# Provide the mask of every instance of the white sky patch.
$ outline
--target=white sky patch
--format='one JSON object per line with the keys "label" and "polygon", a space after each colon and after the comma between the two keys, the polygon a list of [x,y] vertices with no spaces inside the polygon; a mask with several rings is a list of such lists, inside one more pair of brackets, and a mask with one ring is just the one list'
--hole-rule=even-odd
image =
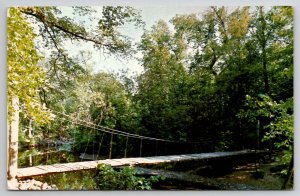
{"label": "white sky patch", "polygon": [[[143,68],[140,63],[136,58],[142,58],[141,53],[137,53],[133,58],[127,59],[121,59],[112,54],[111,55],[103,54],[103,52],[98,50],[94,48],[92,43],[84,42],[83,41],[74,43],[70,41],[63,42],[64,47],[72,57],[77,57],[81,51],[90,52],[91,56],[90,62],[94,72],[111,72],[118,73],[122,70],[128,70],[128,75],[131,76],[135,74],[140,74],[143,72]],[[156,6],[154,7],[134,7],[140,12],[142,19],[146,24],[145,29],[149,31],[154,24],[159,20],[163,20],[168,23],[170,29],[173,30],[173,27],[169,21],[177,15],[197,14],[201,14],[208,9],[208,7],[198,6]],[[88,20],[88,16],[73,16],[73,10],[69,7],[59,7],[62,12],[61,16],[66,16],[71,18],[80,23],[84,23],[85,27],[89,29],[95,29],[98,24],[98,21],[101,16],[102,7],[91,7],[98,12],[92,15],[96,17],[92,21]],[[120,33],[131,38],[133,43],[139,43],[141,37],[144,32],[142,28],[137,28],[132,24],[126,24],[119,28]],[[44,50],[45,54],[48,52]]]}
{"label": "white sky patch", "polygon": [[[145,21],[147,30],[150,30],[153,25],[159,20],[161,19],[167,22],[178,14],[188,14],[200,12],[205,9],[201,8],[189,7],[145,7],[143,8],[136,8],[141,10],[142,21]],[[139,74],[143,72],[143,68],[138,61],[139,60],[133,59],[129,60],[129,61],[117,59],[112,56],[105,59],[100,55],[96,55],[98,56],[94,56],[95,63],[94,67],[95,71],[109,71],[118,72],[122,69],[126,69],[129,70],[129,75],[133,75],[135,73]],[[132,38],[135,43],[139,43],[141,35],[144,33],[142,29],[137,29],[132,25],[126,25],[119,30],[126,35]],[[141,54],[137,54],[136,57],[141,58]],[[171,28],[171,23],[170,26]]]}

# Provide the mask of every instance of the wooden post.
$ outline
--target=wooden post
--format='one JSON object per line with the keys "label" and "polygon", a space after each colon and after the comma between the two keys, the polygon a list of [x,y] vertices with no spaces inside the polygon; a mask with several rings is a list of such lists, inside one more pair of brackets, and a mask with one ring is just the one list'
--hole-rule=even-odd
{"label": "wooden post", "polygon": [[99,155],[101,150],[102,143],[104,135],[104,133],[103,131],[101,139],[98,150],[96,159],[98,160]]}
{"label": "wooden post", "polygon": [[[46,153],[46,165],[48,165],[49,155],[49,153]],[[49,144],[48,142],[48,146],[49,148]]]}
{"label": "wooden post", "polygon": [[140,157],[142,157],[142,140],[144,139],[141,139],[140,146]]}
{"label": "wooden post", "polygon": [[110,145],[109,158],[110,160],[112,156],[112,145],[113,137],[113,133],[111,133]]}
{"label": "wooden post", "polygon": [[[93,162],[95,159],[95,139],[93,139]],[[95,133],[96,125],[94,125],[94,129],[93,134],[95,138]]]}
{"label": "wooden post", "polygon": [[[29,154],[29,166],[30,166],[34,165],[32,163],[32,154]],[[48,157],[48,152],[47,155]]]}
{"label": "wooden post", "polygon": [[12,112],[11,120],[10,124],[6,125],[9,126],[8,141],[8,158],[7,177],[8,179],[12,179],[16,178],[17,172],[18,149],[18,142],[19,122],[19,98],[17,97],[12,97],[12,109],[11,114]]}
{"label": "wooden post", "polygon": [[127,156],[127,151],[128,139],[128,135],[126,138],[126,145],[124,154],[124,158],[128,157]]}
{"label": "wooden post", "polygon": [[156,151],[155,156],[157,156],[158,145],[158,141],[156,139]]}

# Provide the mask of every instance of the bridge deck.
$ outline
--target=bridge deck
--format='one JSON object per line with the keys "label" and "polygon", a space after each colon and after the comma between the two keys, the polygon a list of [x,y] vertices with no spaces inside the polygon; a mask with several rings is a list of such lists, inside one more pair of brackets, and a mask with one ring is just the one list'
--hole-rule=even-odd
{"label": "bridge deck", "polygon": [[53,173],[68,172],[82,170],[95,169],[99,163],[109,164],[113,166],[137,165],[146,164],[157,164],[171,162],[185,161],[194,160],[209,159],[213,158],[235,156],[239,155],[252,154],[256,152],[248,150],[242,150],[244,151],[220,152],[207,153],[193,154],[176,155],[164,156],[144,157],[136,158],[131,158],[111,159],[91,161],[79,162],[68,163],[48,165],[44,165],[25,168],[19,168],[17,172],[17,178],[23,178],[33,176],[48,174]]}

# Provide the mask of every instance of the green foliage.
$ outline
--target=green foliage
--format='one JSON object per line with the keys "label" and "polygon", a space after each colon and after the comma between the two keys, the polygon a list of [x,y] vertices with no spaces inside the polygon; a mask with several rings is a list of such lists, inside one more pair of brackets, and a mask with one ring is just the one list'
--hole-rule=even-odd
{"label": "green foliage", "polygon": [[[63,173],[60,178],[59,182],[57,182],[58,188],[60,190],[95,190],[96,184],[92,176],[93,175],[85,175],[81,177],[83,178],[79,178],[75,175],[73,175],[73,177],[69,174]],[[74,177],[75,176],[77,177]]]}
{"label": "green foliage", "polygon": [[94,172],[86,171],[80,171],[78,172],[74,172],[62,173],[46,175],[46,176],[35,177],[35,179],[40,181],[47,182],[50,184],[54,184],[57,186],[58,190],[95,190],[97,189],[97,185],[94,178]]}
{"label": "green foliage", "polygon": [[[131,93],[127,91],[120,81],[119,82],[114,74],[99,73],[92,75],[89,74],[77,82],[75,89],[68,92],[72,94],[69,97],[68,103],[64,106],[71,117],[73,121],[81,123],[83,122],[95,124],[112,128],[116,128],[128,132],[134,133],[140,130],[139,104],[134,102]],[[77,150],[83,150],[87,144],[92,145],[94,140],[95,141],[99,142],[102,136],[102,132],[97,131],[91,132],[91,130],[82,126],[66,124],[65,128],[69,133],[69,137],[73,138],[75,134],[75,146]],[[122,137],[121,143],[124,139]]]}
{"label": "green foliage", "polygon": [[140,174],[136,172],[134,168],[130,167],[125,167],[118,172],[113,169],[110,165],[102,164],[97,165],[98,173],[96,177],[97,184],[99,189],[102,190],[151,190],[152,183],[157,182],[160,180],[166,179],[162,176],[152,176],[149,178],[142,177],[136,175],[140,175]]}
{"label": "green foliage", "polygon": [[[293,140],[294,136],[293,117],[293,99],[289,99],[285,102],[281,101],[278,103],[274,101],[269,97],[265,95],[261,95],[260,94],[258,98],[254,98],[248,95],[246,98],[245,109],[243,109],[239,112],[238,117],[245,119],[250,123],[254,123],[258,120],[267,119],[267,122],[263,128],[264,132],[265,132],[263,136],[262,141],[271,141],[272,145],[278,150],[283,151],[284,155],[280,157],[281,164],[288,166],[292,157],[293,151]],[[286,170],[282,171],[286,173]]]}
{"label": "green foliage", "polygon": [[242,109],[239,113],[237,117],[247,119],[250,123],[254,123],[258,120],[263,118],[267,118],[269,123],[263,127],[268,130],[263,137],[263,141],[276,139],[277,141],[274,143],[276,148],[283,149],[287,149],[292,150],[293,138],[293,99],[289,99],[285,102],[281,101],[278,103],[274,101],[269,97],[265,95],[261,95],[257,98],[253,98],[247,94],[246,99],[245,107],[248,109]]}
{"label": "green foliage", "polygon": [[[99,35],[102,39],[101,42],[105,41],[109,43],[109,47],[105,46],[110,50],[108,51],[114,53],[121,52],[125,53],[128,52],[128,54],[132,52],[131,44],[130,40],[126,37],[121,35],[121,33],[116,29],[126,23],[134,23],[138,27],[143,26],[143,21],[142,23],[141,17],[138,11],[131,7],[127,6],[124,7],[120,6],[104,6],[102,10],[102,15],[103,17],[99,20],[97,29],[99,33]],[[98,48],[101,49],[102,46]]]}
{"label": "green foliage", "polygon": [[139,12],[133,8],[128,6],[124,7],[120,6],[103,6],[100,14],[97,10],[90,7],[82,7],[76,6],[69,9],[78,18],[84,17],[91,21],[94,20],[98,21],[98,25],[94,28],[89,27],[82,22],[75,20],[76,17],[65,16],[61,14],[64,12],[58,7],[49,7],[22,7],[21,11],[31,17],[37,23],[40,30],[40,34],[43,38],[45,46],[56,53],[55,57],[59,58],[63,57],[65,62],[72,62],[72,60],[68,54],[68,50],[64,48],[62,43],[66,40],[70,40],[79,43],[82,41],[89,42],[94,45],[95,49],[101,50],[108,54],[121,55],[122,57],[126,57],[133,52],[131,45],[132,45],[130,38],[121,34],[118,29],[127,23],[131,23],[138,27],[144,26],[142,21],[141,21]]}
{"label": "green foliage", "polygon": [[285,102],[281,102],[276,108],[280,115],[277,115],[273,121],[267,126],[271,131],[265,135],[265,140],[279,138],[286,138],[285,141],[280,142],[275,144],[277,148],[285,148],[291,150],[292,145],[293,141],[293,112],[292,114],[293,106],[293,101],[294,100],[290,99]]}
{"label": "green foliage", "polygon": [[[232,147],[237,148],[236,144],[242,145],[246,144],[252,146],[251,138],[254,137],[255,126],[249,126],[241,122],[237,115],[243,106],[246,95],[254,96],[260,93],[267,93],[275,100],[285,100],[292,97],[293,88],[292,75],[289,74],[293,72],[292,53],[293,49],[292,38],[293,21],[292,20],[293,13],[291,7],[272,7],[269,11],[265,11],[262,7],[257,7],[255,11],[250,11],[249,7],[242,7],[230,11],[224,7],[210,7],[202,16],[202,18],[198,18],[194,15],[182,16],[176,16],[173,20],[177,32],[181,32],[188,43],[193,49],[189,54],[190,62],[188,65],[190,76],[189,96],[190,104],[193,109],[189,114],[194,117],[192,120],[194,129],[198,127],[203,130],[209,130],[209,134],[218,139],[222,146]],[[271,115],[266,111],[251,111],[254,112],[260,112],[262,116]],[[224,142],[233,144],[224,146]],[[244,115],[254,115],[252,112]],[[283,40],[279,43],[275,40]],[[192,134],[197,135],[195,130]]]}
{"label": "green foliage", "polygon": [[[256,133],[256,123],[258,118],[264,128],[261,137],[273,142],[278,148],[288,150],[292,142],[292,131],[293,117],[283,108],[291,102],[293,95],[293,12],[292,7],[273,7],[267,10],[262,7],[251,8],[246,6],[234,9],[228,9],[224,7],[210,7],[200,15],[176,15],[171,21],[173,28],[166,22],[160,20],[150,29],[144,32],[137,47],[133,47],[130,39],[120,33],[120,28],[129,23],[138,26],[143,24],[138,10],[130,7],[103,6],[101,10],[95,10],[89,7],[72,7],[73,15],[65,16],[64,10],[57,7],[25,7],[11,10],[16,18],[9,18],[9,48],[8,52],[9,75],[9,93],[21,93],[25,99],[21,101],[26,112],[22,116],[24,125],[28,124],[28,118],[37,117],[33,121],[47,120],[46,107],[69,116],[68,118],[59,115],[53,123],[41,126],[35,125],[35,137],[68,140],[73,140],[77,151],[83,151],[87,145],[89,151],[101,142],[102,133],[68,121],[84,122],[92,126],[97,125],[105,126],[127,132],[173,140],[202,142],[196,150],[200,151],[231,150],[243,148],[252,148]],[[65,41],[71,41],[75,43],[87,42],[93,44],[96,49],[110,54],[130,56],[135,49],[141,54],[140,63],[144,67],[144,72],[131,78],[108,73],[94,73],[91,68],[89,52],[84,52],[72,59],[70,53],[64,46]],[[37,53],[34,44],[35,35],[24,18],[25,14],[39,29],[39,35],[44,45],[50,52],[48,58],[44,60],[43,69],[38,65],[41,58]],[[113,155],[122,151],[126,141],[125,137],[114,137]],[[75,19],[77,15],[96,21],[98,25],[93,29]],[[178,148],[167,148],[174,153],[183,153],[190,148],[195,152],[195,146]],[[153,149],[145,142],[143,148],[153,155]],[[135,142],[129,141],[128,152],[134,151]],[[106,133],[103,145],[107,145],[109,137]],[[14,52],[14,47],[16,42],[21,49]],[[28,66],[25,71],[19,69]],[[16,57],[19,52],[22,58]],[[100,149],[105,153],[107,148]],[[255,99],[256,94],[262,94]],[[21,66],[15,66],[18,62]],[[25,84],[29,84],[30,90]]]}
{"label": "green foliage", "polygon": [[18,8],[9,8],[8,11],[7,31],[8,37],[7,58],[8,72],[8,117],[9,121],[12,110],[11,103],[11,98],[15,96],[20,98],[21,116],[26,119],[32,119],[37,123],[43,124],[49,122],[53,117],[47,108],[39,101],[39,88],[43,86],[46,90],[48,82],[45,78],[45,72],[38,64],[41,58],[38,54],[34,45],[34,38],[36,37],[30,24],[22,14]]}
{"label": "green foliage", "polygon": [[261,95],[258,95],[258,98],[254,98],[249,95],[246,95],[245,106],[245,107],[249,108],[247,110],[243,109],[236,115],[240,118],[246,118],[249,122],[256,123],[256,121],[264,117],[270,119],[274,117],[274,112],[276,108],[279,105],[275,102],[273,102],[269,96],[263,94],[259,94]]}
{"label": "green foliage", "polygon": [[[83,52],[76,58],[71,57],[68,49],[64,47],[64,43],[69,40],[75,43],[88,42],[92,43],[95,48],[107,53],[126,57],[133,52],[131,40],[119,32],[119,28],[126,24],[131,23],[140,28],[143,24],[138,11],[131,7],[111,6],[103,6],[101,10],[95,10],[90,7],[73,7],[69,10],[74,11],[72,16],[63,16],[64,9],[57,7],[22,7],[18,8],[19,12],[28,17],[39,31],[39,35],[42,40],[41,44],[48,50],[50,54],[43,62],[43,67],[47,72],[47,74],[36,72],[40,80],[52,81],[48,83],[41,83],[38,90],[39,99],[44,106],[56,111],[70,115],[74,119],[80,119],[90,123],[99,124],[111,127],[124,127],[125,130],[135,128],[138,120],[132,120],[131,113],[136,113],[132,102],[128,93],[124,91],[124,87],[117,81],[115,76],[108,74],[100,73],[96,75],[93,74],[89,64],[90,57],[88,52]],[[35,133],[38,136],[52,138],[69,139],[74,137],[74,133],[78,133],[84,131],[81,127],[76,127],[58,116],[54,123],[38,127]],[[98,25],[93,29],[78,21],[77,19],[83,16],[89,20],[94,20],[98,21]],[[88,139],[75,134],[84,142],[77,140],[80,143],[86,143]],[[35,36],[27,36],[30,43],[34,41]],[[102,12],[101,17],[94,16],[98,11]],[[28,124],[25,120],[23,124]],[[98,138],[94,136],[92,139]]]}
{"label": "green foliage", "polygon": [[156,25],[153,26],[151,31],[146,31],[142,37],[142,40],[139,47],[143,54],[142,64],[145,70],[143,74],[138,77],[138,93],[135,97],[140,101],[143,106],[143,110],[141,114],[145,127],[149,130],[149,134],[159,137],[173,139],[186,140],[185,129],[186,131],[186,125],[190,123],[190,119],[187,114],[189,107],[187,103],[188,98],[186,93],[187,75],[182,62],[185,56],[184,54],[186,45],[182,40],[178,34],[173,35],[164,21],[158,21]]}

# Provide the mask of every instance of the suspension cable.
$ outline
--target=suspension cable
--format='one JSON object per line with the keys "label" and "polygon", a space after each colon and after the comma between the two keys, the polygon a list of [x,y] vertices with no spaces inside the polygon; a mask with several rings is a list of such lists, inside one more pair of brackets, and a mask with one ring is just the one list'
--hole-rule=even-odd
{"label": "suspension cable", "polygon": [[[150,137],[134,134],[129,133],[113,129],[109,128],[103,128],[103,126],[95,125],[94,123],[86,122],[88,121],[78,120],[79,122],[75,122],[66,118],[67,117],[71,117],[68,115],[64,115],[65,117],[63,117],[66,121],[89,128],[95,129],[101,131],[108,133],[112,133],[118,135],[126,136],[134,138],[141,138],[151,140],[165,141],[167,142],[182,143],[178,141],[177,141],[162,139]],[[95,128],[97,127],[102,127],[100,128]],[[79,123],[80,121],[82,123]],[[85,124],[90,124],[88,125]]]}

